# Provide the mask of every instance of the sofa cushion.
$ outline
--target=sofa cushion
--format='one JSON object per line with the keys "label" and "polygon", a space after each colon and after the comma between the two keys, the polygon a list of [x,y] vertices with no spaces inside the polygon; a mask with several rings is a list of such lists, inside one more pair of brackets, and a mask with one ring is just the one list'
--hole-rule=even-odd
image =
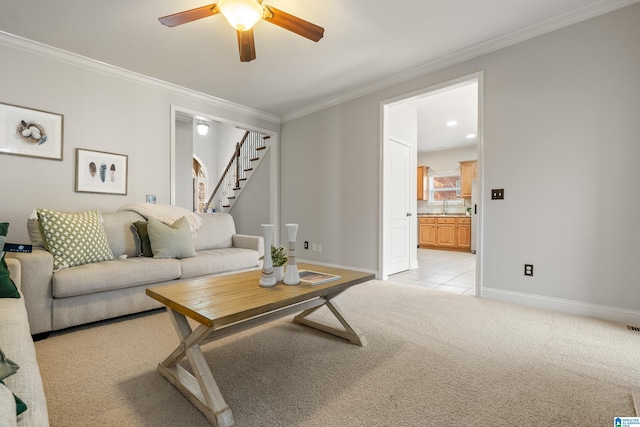
{"label": "sofa cushion", "polygon": [[159,259],[138,257],[123,259],[118,259],[110,261],[82,265],[56,272],[53,276],[52,283],[52,290],[54,298],[62,298],[138,286],[151,284],[179,278],[181,273],[180,262],[174,259]]}
{"label": "sofa cushion", "polygon": [[232,247],[232,236],[236,233],[235,224],[232,216],[227,213],[210,213],[206,214],[199,214],[203,221],[194,240],[194,247],[196,251],[224,248],[228,248]]}
{"label": "sofa cushion", "polygon": [[[19,416],[19,425],[34,426],[49,426],[46,402],[40,373],[37,361],[35,349],[31,335],[25,303],[25,298],[18,299],[0,299],[0,346],[9,358],[20,366],[16,373],[4,379],[7,388],[25,403],[28,409]],[[16,412],[15,400],[14,402],[14,416]]]}
{"label": "sofa cushion", "polygon": [[197,257],[181,259],[180,261],[182,270],[181,279],[191,278],[205,275],[222,273],[231,271],[247,269],[259,266],[258,256],[258,252],[250,249],[230,248],[200,251]]}
{"label": "sofa cushion", "polygon": [[153,218],[149,219],[147,227],[150,243],[154,258],[184,258],[196,256],[190,226],[187,217],[182,217],[176,221],[171,225],[167,225]]}
{"label": "sofa cushion", "polygon": [[96,210],[77,213],[58,212],[40,208],[37,211],[45,247],[54,256],[54,272],[66,268],[96,262],[110,260],[114,258],[113,254],[108,244],[105,231],[100,219],[100,213]]}
{"label": "sofa cushion", "polygon": [[0,298],[20,298],[20,295],[14,283],[11,278],[7,265],[4,258],[5,253],[3,249],[5,244],[7,232],[8,233],[9,223],[0,223]]}
{"label": "sofa cushion", "polygon": [[28,233],[32,246],[37,247],[44,247],[44,243],[43,241],[39,223],[37,216],[36,211],[34,211],[34,217],[30,217],[27,221],[27,229]]}
{"label": "sofa cushion", "polygon": [[[12,394],[12,398],[14,403],[15,411],[14,411],[16,416],[21,414],[27,410],[28,409],[26,404],[17,396],[13,392]],[[6,386],[3,380],[0,380],[0,386]]]}
{"label": "sofa cushion", "polygon": [[17,426],[16,409],[16,405],[13,393],[2,383],[0,383],[0,426],[7,427],[12,427]]}
{"label": "sofa cushion", "polygon": [[119,211],[115,212],[102,212],[103,225],[109,246],[115,258],[125,254],[130,257],[139,256],[141,249],[139,240],[132,225],[134,222],[144,220],[142,216],[132,211]]}

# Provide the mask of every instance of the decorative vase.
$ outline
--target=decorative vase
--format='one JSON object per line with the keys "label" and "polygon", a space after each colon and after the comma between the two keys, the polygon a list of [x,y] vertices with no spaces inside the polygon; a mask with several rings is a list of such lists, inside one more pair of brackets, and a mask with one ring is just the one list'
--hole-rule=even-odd
{"label": "decorative vase", "polygon": [[264,251],[263,266],[259,284],[263,287],[275,287],[276,281],[273,270],[273,264],[271,254],[271,246],[274,229],[274,224],[262,224],[261,226],[263,231],[264,245]]}
{"label": "decorative vase", "polygon": [[288,262],[285,274],[284,280],[284,284],[289,285],[298,285],[300,282],[300,278],[297,267],[295,256],[295,245],[297,232],[298,228],[298,224],[285,224],[287,230],[288,236],[289,247],[288,248]]}
{"label": "decorative vase", "polygon": [[274,266],[273,268],[275,279],[278,283],[279,282],[283,281],[284,277],[284,265],[282,266]]}

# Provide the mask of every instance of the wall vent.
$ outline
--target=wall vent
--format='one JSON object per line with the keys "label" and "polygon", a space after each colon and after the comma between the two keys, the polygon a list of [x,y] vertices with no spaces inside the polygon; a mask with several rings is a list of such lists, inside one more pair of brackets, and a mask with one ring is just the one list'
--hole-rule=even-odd
{"label": "wall vent", "polygon": [[627,328],[632,331],[639,332],[640,332],[640,327],[627,325]]}

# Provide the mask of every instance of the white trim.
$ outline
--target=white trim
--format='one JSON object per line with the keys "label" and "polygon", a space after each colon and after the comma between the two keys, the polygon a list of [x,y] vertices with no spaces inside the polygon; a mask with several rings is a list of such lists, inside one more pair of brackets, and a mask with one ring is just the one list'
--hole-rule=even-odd
{"label": "white trim", "polygon": [[477,218],[476,243],[476,296],[482,297],[483,291],[483,259],[484,237],[484,210],[483,206],[484,194],[484,107],[484,70],[475,74],[478,84],[478,114],[477,118],[478,122],[478,144],[477,151],[478,155],[477,162],[477,185],[476,189],[477,193],[476,197],[478,205]]}
{"label": "white trim", "polygon": [[[385,223],[384,202],[384,164],[386,132],[387,124],[387,111],[389,106],[406,101],[415,97],[447,90],[476,81],[478,89],[478,157],[477,161],[478,173],[478,199],[479,203],[476,260],[476,296],[482,297],[482,271],[483,230],[484,226],[482,201],[483,197],[484,180],[483,169],[484,147],[484,71],[480,71],[443,82],[386,100],[380,101],[380,127],[379,192],[379,198],[380,202],[379,213],[381,219],[379,230],[379,244],[378,259],[379,277],[383,280],[387,279],[384,248]],[[412,268],[418,268],[417,260],[411,262]],[[417,212],[417,204],[415,204],[413,213]],[[417,159],[417,151],[414,155],[414,163]],[[418,234],[416,229],[415,237]]]}
{"label": "white trim", "polygon": [[484,287],[483,290],[483,297],[488,299],[521,305],[551,310],[576,315],[592,317],[610,321],[614,321],[633,326],[640,325],[640,311],[625,309],[609,306],[586,303],[577,301],[537,295]]}
{"label": "white trim", "polygon": [[397,73],[388,78],[379,80],[375,83],[331,97],[289,112],[281,116],[281,122],[284,123],[304,116],[360,97],[430,73],[527,40],[538,36],[615,10],[633,4],[640,0],[602,0],[578,9],[476,44],[448,55],[436,59],[401,73]]}
{"label": "white trim", "polygon": [[221,108],[280,125],[280,116],[258,110],[170,83],[118,67],[67,51],[5,32],[0,30],[0,44],[71,64],[80,67],[99,72],[164,91],[190,98],[196,101],[203,102]]}

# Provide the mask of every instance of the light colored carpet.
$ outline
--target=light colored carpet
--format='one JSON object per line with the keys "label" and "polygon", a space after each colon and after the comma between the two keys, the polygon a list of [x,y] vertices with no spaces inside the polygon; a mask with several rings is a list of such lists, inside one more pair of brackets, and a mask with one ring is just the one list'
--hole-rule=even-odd
{"label": "light colored carpet", "polygon": [[[291,322],[289,317],[205,346],[204,352],[238,426],[495,426],[610,426],[615,416],[635,416],[632,390],[640,390],[640,335],[623,325],[388,282],[374,281],[351,288],[336,300],[367,338],[368,346],[361,347]],[[178,341],[166,312],[158,312],[59,333],[36,343],[52,427],[123,426],[208,426],[207,420],[173,386],[156,372],[156,365],[174,349]]]}

